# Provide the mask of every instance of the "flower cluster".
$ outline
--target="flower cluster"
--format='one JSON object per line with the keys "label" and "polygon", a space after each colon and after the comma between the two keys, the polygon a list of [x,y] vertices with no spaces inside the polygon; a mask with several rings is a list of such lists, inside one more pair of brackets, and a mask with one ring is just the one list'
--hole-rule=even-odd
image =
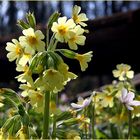
{"label": "flower cluster", "polygon": [[[10,62],[16,60],[16,65],[17,65],[16,69],[18,72],[22,72],[20,75],[16,76],[17,80],[22,83],[19,88],[23,90],[21,95],[24,97],[29,97],[31,105],[40,112],[43,105],[43,98],[45,92],[50,92],[57,93],[61,91],[67,83],[69,81],[78,77],[73,73],[69,71],[69,67],[63,60],[62,55],[71,59],[75,59],[79,61],[82,71],[85,71],[88,66],[88,62],[91,62],[92,52],[89,52],[84,54],[80,54],[76,53],[72,50],[78,50],[78,45],[84,45],[85,43],[86,37],[83,35],[85,31],[84,27],[87,25],[84,22],[88,20],[88,19],[84,13],[80,13],[81,8],[78,6],[74,6],[71,19],[67,19],[67,17],[60,17],[59,18],[60,14],[56,12],[50,18],[47,25],[47,42],[44,41],[45,35],[40,30],[36,30],[36,22],[33,14],[27,14],[27,23],[21,20],[18,24],[24,30],[22,31],[23,35],[19,37],[19,40],[13,39],[12,42],[8,42],[6,48],[8,52],[7,56]],[[68,45],[71,50],[67,49],[57,49],[58,42],[64,43],[68,43]],[[49,31],[50,29],[53,33],[52,37],[50,37]]]}

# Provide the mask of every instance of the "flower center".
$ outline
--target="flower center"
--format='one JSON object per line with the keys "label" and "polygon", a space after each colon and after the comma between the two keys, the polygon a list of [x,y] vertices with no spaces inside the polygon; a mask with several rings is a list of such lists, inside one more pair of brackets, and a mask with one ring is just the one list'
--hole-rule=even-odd
{"label": "flower center", "polygon": [[75,23],[78,23],[79,21],[79,19],[77,15],[73,15],[73,17],[72,17]]}
{"label": "flower center", "polygon": [[29,36],[28,39],[29,43],[33,45],[34,45],[38,42],[37,41],[36,37],[32,36]]}
{"label": "flower center", "polygon": [[58,32],[62,35],[64,35],[67,31],[67,27],[63,25],[62,25],[58,27]]}
{"label": "flower center", "polygon": [[81,63],[84,59],[83,55],[78,54],[76,57],[76,59],[80,61]]}
{"label": "flower center", "polygon": [[16,54],[19,55],[22,53],[22,49],[18,46],[17,45],[15,52],[16,50]]}
{"label": "flower center", "polygon": [[71,42],[75,42],[76,40],[76,36],[73,37],[69,39]]}

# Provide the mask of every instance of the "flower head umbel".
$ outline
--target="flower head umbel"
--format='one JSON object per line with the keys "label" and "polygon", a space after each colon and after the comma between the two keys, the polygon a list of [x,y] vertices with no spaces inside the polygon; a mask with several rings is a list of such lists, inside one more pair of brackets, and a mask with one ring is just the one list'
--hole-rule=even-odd
{"label": "flower head umbel", "polygon": [[[87,18],[85,13],[80,13],[81,10],[81,7],[76,5],[73,7],[73,10],[72,10],[72,17],[75,23],[77,24],[79,24],[84,27],[88,25],[83,22],[86,21],[89,19]],[[79,14],[80,13],[80,14]]]}
{"label": "flower head umbel", "polygon": [[92,55],[93,57],[92,52],[91,50],[90,52],[83,54],[76,54],[75,59],[77,59],[79,61],[81,68],[82,71],[85,71],[88,66],[88,62],[92,61],[91,60]]}
{"label": "flower head umbel", "polygon": [[82,34],[84,33],[84,29],[82,29],[80,25],[76,26],[72,31],[72,32],[68,33],[70,34],[68,41],[68,44],[70,48],[70,49],[75,50],[77,50],[78,49],[77,44],[80,45],[84,45],[85,43],[86,37]]}
{"label": "flower head umbel", "polygon": [[117,68],[117,70],[113,70],[113,73],[114,77],[119,78],[120,81],[125,81],[128,77],[128,79],[132,79],[134,76],[134,71],[130,70],[131,68],[132,67],[126,64],[120,64],[116,66]]}
{"label": "flower head umbel", "polygon": [[24,30],[23,31],[24,36],[22,36],[19,38],[20,42],[22,45],[23,46],[25,47],[25,53],[31,54],[34,55],[36,50],[37,51],[39,51],[37,52],[44,51],[45,49],[45,44],[42,40],[44,39],[44,35],[43,34],[40,30],[34,31],[34,30],[33,28],[29,28]]}
{"label": "flower head umbel", "polygon": [[59,41],[63,43],[63,42],[67,42],[67,41],[69,37],[69,31],[75,27],[76,25],[73,20],[74,19],[71,19],[67,20],[67,17],[61,17],[58,19],[58,23],[56,22],[54,22],[51,29],[55,34],[55,38]]}
{"label": "flower head umbel", "polygon": [[131,106],[140,106],[140,101],[134,100],[133,100],[135,96],[136,95],[132,92],[128,92],[127,89],[123,88],[122,90],[122,94],[120,98],[120,101],[126,106],[128,110],[132,110],[135,109]]}
{"label": "flower head umbel", "polygon": [[75,103],[71,103],[71,106],[79,111],[80,110],[81,110],[87,107],[87,105],[88,107],[91,102],[93,97],[93,96],[92,94],[90,98],[86,98],[85,100],[81,97],[78,98],[78,103],[77,104]]}

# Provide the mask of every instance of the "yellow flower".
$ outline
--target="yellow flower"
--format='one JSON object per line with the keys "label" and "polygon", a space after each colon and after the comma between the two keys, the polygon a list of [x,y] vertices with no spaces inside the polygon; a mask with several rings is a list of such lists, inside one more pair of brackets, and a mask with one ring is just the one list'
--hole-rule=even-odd
{"label": "yellow flower", "polygon": [[17,76],[16,77],[18,81],[23,83],[27,82],[31,84],[30,85],[34,87],[34,83],[32,77],[32,72],[30,71],[28,66],[23,67],[19,65],[18,66],[20,67],[17,67],[17,70],[22,70],[22,67],[24,72],[24,73]]}
{"label": "yellow flower", "polygon": [[132,67],[126,64],[120,64],[118,65],[117,66],[117,70],[113,70],[113,74],[115,78],[119,78],[120,81],[125,81],[128,77],[128,79],[132,79],[134,76],[134,71],[130,70],[131,68]]}
{"label": "yellow flower", "polygon": [[22,56],[23,52],[23,48],[19,42],[17,41],[19,40],[13,39],[12,40],[13,43],[9,42],[7,43],[6,50],[10,52],[7,54],[7,56],[9,60],[10,61],[14,61],[16,59],[20,58]]}
{"label": "yellow flower", "polygon": [[77,77],[78,76],[73,73],[68,71],[69,69],[68,65],[64,63],[60,63],[58,66],[58,70],[63,76],[63,82],[65,86],[67,83],[68,82],[72,79],[76,79]]}
{"label": "yellow flower", "polygon": [[117,114],[111,118],[110,117],[109,121],[114,124],[121,125],[126,122],[127,122],[128,118],[128,116],[129,115],[125,114],[120,113],[122,114]]}
{"label": "yellow flower", "polygon": [[109,95],[105,95],[102,101],[101,100],[101,105],[104,107],[108,107],[109,105],[110,108],[113,107],[114,104],[113,99],[114,99],[113,96]]}
{"label": "yellow flower", "polygon": [[36,112],[41,113],[43,112],[43,99],[44,97],[42,93],[38,91],[30,90],[28,91],[28,95],[30,99],[30,103],[33,107]]}
{"label": "yellow flower", "polygon": [[92,55],[93,57],[92,52],[91,50],[90,52],[83,54],[76,54],[75,59],[77,59],[79,61],[81,68],[82,71],[85,71],[88,66],[88,62],[92,61],[91,60]]}
{"label": "yellow flower", "polygon": [[134,110],[132,110],[133,117],[136,117],[134,116],[139,117],[140,117],[140,106],[134,106],[134,108],[133,106]]}
{"label": "yellow flower", "polygon": [[22,36],[19,38],[20,42],[22,45],[23,46],[25,47],[25,53],[27,53],[33,55],[35,54],[35,50],[36,51],[40,52],[45,50],[45,43],[41,40],[44,39],[44,35],[43,34],[40,30],[34,31],[34,29],[32,28],[30,28],[28,29],[23,30],[23,32],[24,36]]}
{"label": "yellow flower", "polygon": [[76,26],[73,20],[74,19],[71,19],[67,20],[67,17],[61,17],[58,19],[58,23],[56,22],[54,22],[51,29],[55,34],[55,38],[59,41],[63,43],[63,42],[67,42],[67,41],[69,37],[69,31],[75,27]]}
{"label": "yellow flower", "polygon": [[28,129],[26,128],[23,126],[22,126],[19,131],[18,131],[16,135],[16,140],[18,138],[20,140],[26,140],[27,138],[27,134],[25,133],[25,129]]}
{"label": "yellow flower", "polygon": [[31,60],[32,56],[29,54],[23,54],[23,55],[19,61],[18,64],[22,66],[25,66],[27,63],[28,62]]}
{"label": "yellow flower", "polygon": [[56,91],[54,90],[58,91],[61,91],[63,89],[64,85],[63,84],[64,80],[63,79],[63,75],[58,71],[54,69],[51,68],[45,71],[44,72],[43,80],[44,84],[47,83],[48,83],[49,89],[47,90]]}
{"label": "yellow flower", "polygon": [[4,135],[1,128],[0,129],[0,140],[4,139]]}
{"label": "yellow flower", "polygon": [[77,44],[80,45],[84,45],[85,43],[86,38],[84,35],[83,37],[84,29],[82,29],[80,25],[76,26],[72,31],[72,32],[69,33],[68,46],[69,44],[70,49],[77,50],[78,49]]}
{"label": "yellow flower", "polygon": [[76,5],[73,7],[72,16],[72,17],[75,23],[78,24],[79,24],[84,27],[88,25],[83,22],[88,20],[89,19],[85,16],[87,15],[83,13],[79,14],[81,10],[81,7]]}

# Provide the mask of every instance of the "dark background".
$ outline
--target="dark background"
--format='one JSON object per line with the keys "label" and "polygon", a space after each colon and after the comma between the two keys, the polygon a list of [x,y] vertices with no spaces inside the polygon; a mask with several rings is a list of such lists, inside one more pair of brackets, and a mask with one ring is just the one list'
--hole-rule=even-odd
{"label": "dark background", "polygon": [[86,72],[82,73],[80,70],[79,64],[77,61],[73,62],[73,60],[67,60],[70,66],[70,70],[73,71],[80,76],[82,80],[78,80],[73,84],[69,85],[70,88],[74,88],[78,85],[79,87],[76,92],[80,92],[89,89],[98,87],[104,84],[109,84],[112,80],[112,70],[115,69],[116,64],[125,63],[131,65],[133,70],[137,73],[140,72],[140,66],[139,68],[140,58],[139,60],[140,53],[139,49],[140,45],[140,34],[140,2],[138,1],[52,1],[28,1],[24,2],[18,1],[0,1],[0,87],[12,87],[16,89],[18,85],[14,77],[19,74],[15,72],[15,66],[14,62],[10,63],[6,57],[7,52],[5,50],[6,42],[11,40],[13,38],[17,38],[21,34],[21,30],[16,26],[17,19],[25,19],[25,13],[29,11],[34,11],[38,24],[38,28],[43,30],[45,29],[47,20],[51,13],[57,10],[62,13],[62,16],[65,15],[69,17],[71,16],[71,12],[72,6],[76,4],[82,7],[82,12],[86,13],[90,20],[87,22],[90,33],[86,35],[87,38],[85,46],[79,46],[79,51],[82,53],[92,50],[93,52],[93,58],[91,63],[90,61],[89,67]]}

